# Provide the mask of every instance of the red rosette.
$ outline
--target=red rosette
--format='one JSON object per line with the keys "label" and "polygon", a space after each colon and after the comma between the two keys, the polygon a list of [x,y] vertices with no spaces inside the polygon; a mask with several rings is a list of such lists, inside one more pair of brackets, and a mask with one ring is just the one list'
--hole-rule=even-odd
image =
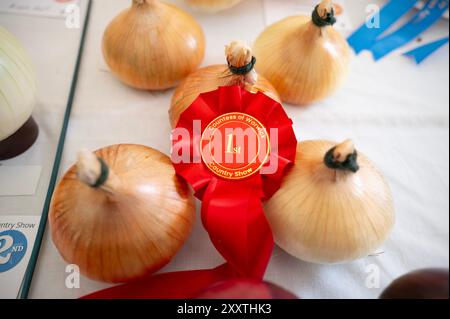
{"label": "red rosette", "polygon": [[[238,86],[227,86],[211,92],[201,94],[181,115],[173,135],[173,145],[172,158],[176,172],[192,185],[196,195],[203,202],[201,211],[203,224],[216,248],[239,276],[262,279],[273,248],[273,239],[271,230],[263,212],[262,201],[269,199],[279,188],[286,168],[295,161],[297,141],[292,126],[292,121],[285,112],[281,104],[260,92],[255,94],[247,91]],[[203,158],[202,139],[209,127],[216,119],[223,132],[223,125],[230,129],[242,126],[254,119],[264,128],[271,142],[267,160],[259,171],[253,170],[254,174],[246,178],[228,178],[218,175]],[[180,150],[188,150],[190,157],[179,163]],[[223,170],[228,171],[223,163],[213,163]],[[189,132],[190,139],[186,140],[186,134],[179,134],[175,132]],[[264,168],[277,167],[266,173]],[[230,168],[230,175],[238,173]],[[223,124],[227,118],[231,118],[227,124]],[[197,128],[193,125],[194,121],[198,122]],[[239,123],[239,114],[243,123]]]}
{"label": "red rosette", "polygon": [[[204,289],[214,283],[236,277],[250,278],[259,280],[263,277],[272,252],[274,243],[270,226],[265,216],[262,202],[269,199],[279,188],[286,169],[295,161],[297,141],[292,126],[292,122],[285,112],[281,104],[261,93],[251,93],[238,86],[228,86],[200,95],[181,115],[178,123],[172,134],[172,160],[177,174],[183,178],[193,187],[196,197],[203,201],[201,212],[203,225],[208,232],[212,242],[227,262],[223,265],[213,269],[165,273],[144,278],[138,281],[106,289],[89,295],[83,298],[89,299],[144,298],[193,298]],[[250,133],[240,140],[227,133],[228,129],[244,129]],[[251,140],[256,142],[257,156],[245,156],[245,152],[239,152],[252,144]],[[230,162],[217,160],[217,153],[232,157]],[[239,157],[239,153],[244,153],[242,163],[234,160]],[[216,151],[216,145],[223,145],[225,150]],[[223,140],[224,135],[217,132],[225,133],[227,138]],[[219,143],[214,144],[219,135]]]}

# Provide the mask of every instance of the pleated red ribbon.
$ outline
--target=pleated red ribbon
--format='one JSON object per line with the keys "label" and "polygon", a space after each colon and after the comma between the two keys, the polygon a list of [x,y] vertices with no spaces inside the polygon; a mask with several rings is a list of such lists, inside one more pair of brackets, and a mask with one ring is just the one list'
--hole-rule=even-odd
{"label": "pleated red ribbon", "polygon": [[[291,121],[280,104],[262,93],[251,93],[237,86],[230,86],[200,95],[185,112],[181,114],[177,127],[174,131],[172,157],[177,174],[184,178],[194,189],[196,197],[202,200],[201,216],[203,224],[216,248],[228,263],[214,269],[168,273],[157,275],[135,282],[111,288],[87,296],[84,298],[192,298],[213,283],[235,277],[242,277],[262,280],[273,249],[273,238],[270,226],[265,216],[262,202],[268,199],[278,190],[287,167],[294,162],[295,158],[297,141],[293,130]],[[273,167],[277,168],[271,171],[262,169],[247,178],[237,179],[226,179],[215,174],[203,161],[201,148],[202,134],[210,123],[221,116],[233,112],[254,118],[264,127],[270,140],[270,150],[267,161],[262,168]],[[180,150],[189,150],[189,154],[179,162]],[[189,134],[174,134],[180,130]],[[200,127],[195,127],[194,122],[198,123]]]}

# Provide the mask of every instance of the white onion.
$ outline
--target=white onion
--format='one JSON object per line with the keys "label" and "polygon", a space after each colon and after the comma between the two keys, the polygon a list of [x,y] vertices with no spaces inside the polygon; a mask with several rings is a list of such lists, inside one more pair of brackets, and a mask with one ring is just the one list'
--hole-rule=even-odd
{"label": "white onion", "polygon": [[36,102],[36,82],[32,64],[26,52],[17,39],[6,30],[0,26],[0,141],[9,137],[17,131],[30,117]]}

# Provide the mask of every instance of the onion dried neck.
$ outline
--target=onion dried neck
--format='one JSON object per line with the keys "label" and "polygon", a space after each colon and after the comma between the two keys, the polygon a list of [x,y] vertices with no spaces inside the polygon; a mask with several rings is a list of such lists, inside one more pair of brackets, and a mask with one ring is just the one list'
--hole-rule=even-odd
{"label": "onion dried neck", "polygon": [[79,180],[92,187],[100,189],[109,193],[113,193],[119,184],[119,180],[115,174],[111,171],[103,159],[100,158],[91,152],[86,150],[81,150],[78,155],[77,166],[77,175]]}
{"label": "onion dried neck", "polygon": [[257,59],[253,56],[251,48],[242,42],[238,41],[234,41],[225,47],[225,51],[227,62],[231,73],[239,76],[243,76],[245,82],[252,84],[255,84],[257,81],[257,75],[254,67]]}
{"label": "onion dried neck", "polygon": [[330,169],[343,171],[355,173],[359,170],[359,166],[357,160],[358,155],[353,143],[351,140],[347,140],[329,150],[326,154],[324,160],[325,165]]}
{"label": "onion dried neck", "polygon": [[320,4],[316,6],[312,14],[312,22],[318,27],[323,28],[321,27],[331,26],[335,24],[336,22],[335,13],[333,5],[331,1],[329,0],[325,0],[320,3]]}

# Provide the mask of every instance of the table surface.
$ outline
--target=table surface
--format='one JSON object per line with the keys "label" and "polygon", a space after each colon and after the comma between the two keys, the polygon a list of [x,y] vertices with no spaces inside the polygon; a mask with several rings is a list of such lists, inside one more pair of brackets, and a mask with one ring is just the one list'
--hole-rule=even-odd
{"label": "table surface", "polygon": [[[330,99],[306,108],[302,108],[286,105],[286,110],[293,120],[298,140],[319,139],[341,140],[352,137],[360,151],[369,156],[385,174],[393,191],[397,218],[395,227],[388,241],[374,255],[351,263],[339,265],[316,265],[297,260],[276,247],[265,278],[296,293],[303,298],[376,298],[384,287],[395,278],[411,270],[427,267],[449,267],[449,61],[448,45],[418,67],[409,59],[394,55],[375,64],[367,54],[354,57],[348,80],[342,89]],[[104,62],[100,49],[102,34],[109,21],[130,4],[128,0],[113,1],[95,0],[88,32],[75,101],[68,131],[60,174],[67,170],[75,160],[77,151],[82,148],[96,149],[107,145],[119,143],[138,143],[150,146],[168,154],[170,149],[170,128],[167,112],[173,90],[162,92],[150,92],[138,91],[123,85],[112,76]],[[223,47],[231,40],[238,39],[252,43],[266,25],[263,0],[246,0],[241,5],[225,12],[212,15],[195,12],[180,1],[173,1],[192,13],[204,27],[207,41],[206,55],[203,65],[223,63]],[[47,228],[30,293],[30,298],[75,298],[109,286],[82,277],[80,289],[69,289],[65,287],[66,265],[53,244]],[[170,264],[160,271],[209,268],[222,263],[223,258],[215,251],[198,217],[196,225],[188,241]],[[350,0],[351,6],[350,18],[356,27],[365,17],[365,5],[370,2]],[[380,287],[370,287],[366,284],[374,270],[379,273]],[[448,22],[442,21],[434,28],[448,33]],[[55,91],[68,89],[55,82],[53,86]],[[58,70],[48,69],[47,77],[58,74]],[[52,101],[40,100],[41,104],[51,105]],[[62,41],[54,46],[64,46],[66,42]],[[36,48],[43,44],[34,42]],[[65,59],[61,56],[54,59]]]}

